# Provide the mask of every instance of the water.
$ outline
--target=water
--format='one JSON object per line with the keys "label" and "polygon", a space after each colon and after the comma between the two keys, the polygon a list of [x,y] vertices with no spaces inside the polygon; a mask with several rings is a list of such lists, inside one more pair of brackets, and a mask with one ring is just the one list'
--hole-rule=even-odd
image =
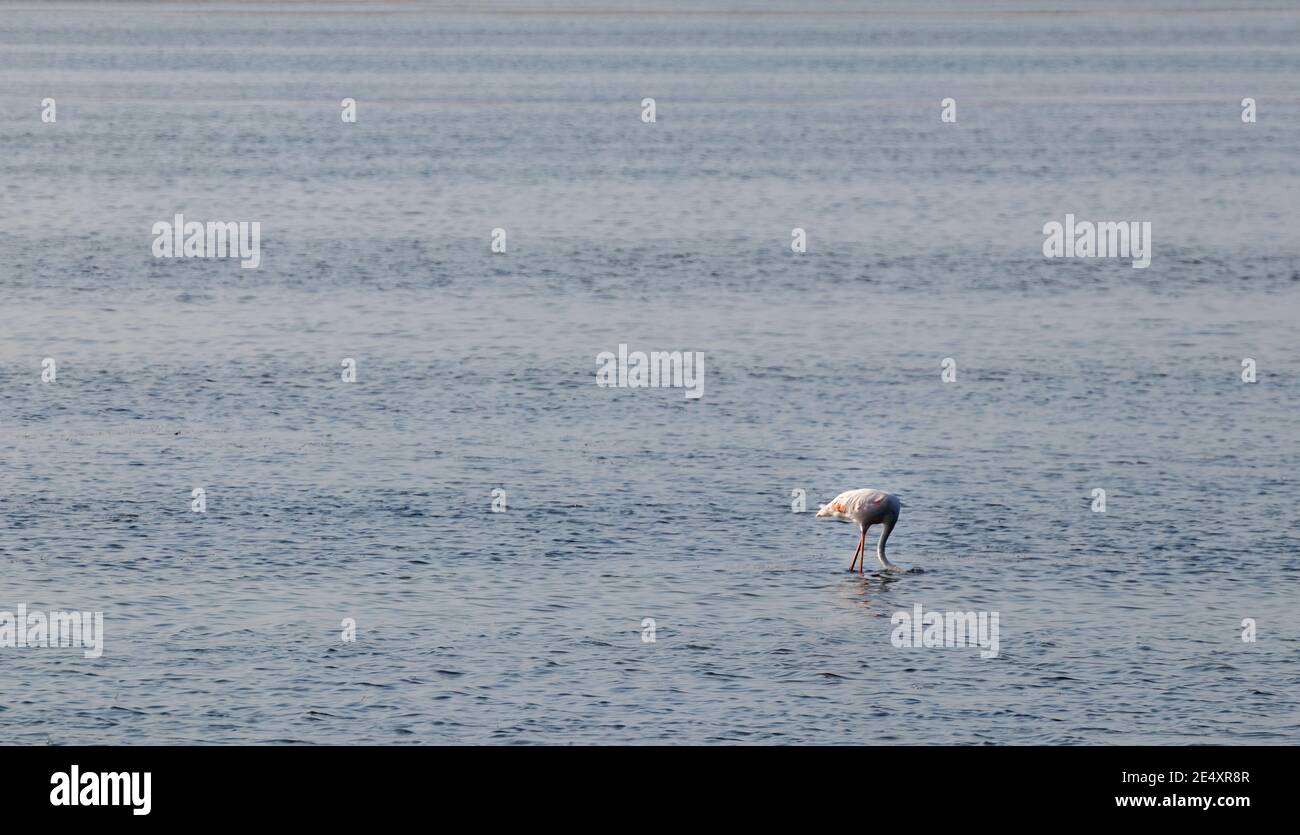
{"label": "water", "polygon": [[[733,13],[688,6],[520,5],[471,11],[414,5],[7,7],[0,11],[0,290],[0,569],[0,609],[103,611],[107,636],[99,660],[72,648],[0,649],[0,741],[47,743],[1294,743],[1300,740],[1295,467],[1300,448],[1295,341],[1300,284],[1300,16],[1294,9],[1214,11],[1222,3],[1174,3],[1083,14],[1029,14],[1013,3],[976,15],[967,5]],[[805,490],[809,507],[859,485],[896,491],[904,505],[889,557],[919,572],[847,574],[856,530],[791,512],[792,490]],[[1043,259],[1041,225],[1069,211],[1083,219],[1152,221],[1154,263]],[[151,257],[151,225],[179,211],[191,219],[261,221],[263,264]],[[596,387],[596,356],[618,347],[705,352],[704,395]],[[894,648],[890,615],[913,608],[999,612],[1001,650]],[[1242,97],[1258,99],[1258,124],[1239,121]],[[340,98],[358,99],[358,123],[340,122]],[[789,251],[793,226],[808,229],[808,254]],[[942,97],[958,100],[957,124],[938,121]],[[489,253],[492,228],[507,229],[508,253]],[[1259,383],[1240,381],[1242,358],[1257,360]],[[39,121],[43,97],[57,99],[57,123]],[[639,121],[644,96],[657,99],[657,123]],[[57,383],[40,382],[42,358],[57,359]],[[207,489],[207,514],[189,512],[196,486]],[[345,357],[357,359],[358,383],[339,380]],[[1242,642],[1242,619],[1256,619],[1258,641]],[[939,378],[945,356],[957,361],[956,383]],[[1093,488],[1106,489],[1106,513],[1091,511]],[[341,641],[342,619],[356,619],[357,641]],[[642,618],[656,619],[656,642],[642,642]],[[490,512],[495,488],[506,490],[507,512]]]}

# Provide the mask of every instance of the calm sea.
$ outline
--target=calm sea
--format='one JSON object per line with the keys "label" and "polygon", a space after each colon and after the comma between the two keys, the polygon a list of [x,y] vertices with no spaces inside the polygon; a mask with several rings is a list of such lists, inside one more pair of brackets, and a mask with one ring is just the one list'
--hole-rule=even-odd
{"label": "calm sea", "polygon": [[[0,647],[0,743],[1300,743],[1299,503],[1300,11],[1288,3],[1114,3],[1082,13],[1037,13],[1027,4],[638,5],[580,1],[557,4],[0,4],[0,609],[103,611],[103,657],[64,647]],[[863,485],[896,492],[904,505],[889,553],[909,574],[847,573],[857,530],[791,511]],[[192,221],[259,221],[262,262],[153,258],[151,226],[180,212]],[[1043,258],[1043,224],[1077,218],[1152,222],[1152,260]],[[596,386],[597,354],[628,349],[704,352],[703,394]],[[893,614],[927,610],[998,613],[999,649],[893,646]],[[341,99],[357,100],[356,124],[341,121]],[[792,228],[807,231],[807,253],[791,252]],[[941,99],[955,99],[957,122],[941,122]],[[1257,100],[1257,123],[1242,123],[1244,97]],[[494,228],[506,230],[506,253],[490,251]],[[206,513],[191,512],[194,488],[206,490]]]}

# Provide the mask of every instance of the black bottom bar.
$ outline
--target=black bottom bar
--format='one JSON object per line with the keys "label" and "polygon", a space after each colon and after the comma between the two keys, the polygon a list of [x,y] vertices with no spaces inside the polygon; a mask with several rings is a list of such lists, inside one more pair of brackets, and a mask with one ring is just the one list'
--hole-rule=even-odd
{"label": "black bottom bar", "polygon": [[8,748],[9,773],[0,792],[7,813],[57,822],[249,822],[287,819],[331,823],[359,817],[464,813],[481,820],[527,814],[536,819],[590,813],[613,802],[632,803],[637,811],[624,824],[643,827],[642,810],[654,816],[689,803],[722,814],[737,803],[747,810],[822,811],[826,799],[905,802],[919,821],[930,822],[979,810],[1002,821],[1043,823],[1044,811],[1069,819],[1183,823],[1190,815],[1216,825],[1239,822],[1242,815],[1283,812],[1296,758],[1293,748],[558,748],[200,747],[68,748]]}

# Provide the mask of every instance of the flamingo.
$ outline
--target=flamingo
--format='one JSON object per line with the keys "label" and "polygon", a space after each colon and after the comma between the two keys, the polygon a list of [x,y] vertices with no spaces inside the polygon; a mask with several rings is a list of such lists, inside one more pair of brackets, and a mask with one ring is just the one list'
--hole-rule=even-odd
{"label": "flamingo", "polygon": [[829,503],[820,507],[815,517],[856,523],[860,529],[860,537],[849,571],[857,566],[860,574],[865,572],[865,535],[870,526],[878,523],[883,525],[877,547],[877,556],[883,568],[890,571],[906,571],[902,567],[888,561],[885,552],[886,542],[896,523],[901,509],[901,501],[895,496],[883,491],[870,488],[863,488],[844,492],[837,496]]}

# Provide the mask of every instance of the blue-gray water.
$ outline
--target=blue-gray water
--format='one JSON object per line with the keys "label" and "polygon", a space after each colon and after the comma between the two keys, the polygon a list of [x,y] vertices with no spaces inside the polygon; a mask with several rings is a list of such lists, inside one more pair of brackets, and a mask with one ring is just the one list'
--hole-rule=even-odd
{"label": "blue-gray water", "polygon": [[[67,648],[0,648],[0,742],[103,743],[846,743],[1293,743],[1300,741],[1297,501],[1300,262],[1300,12],[1192,1],[1032,15],[1024,5],[766,7],[757,15],[694,5],[516,4],[470,11],[409,4],[0,7],[0,608],[102,610],[107,634],[101,659]],[[809,507],[860,485],[892,490],[904,501],[889,557],[919,573],[848,575],[855,528],[791,512],[792,490],[805,490]],[[1082,219],[1152,221],[1153,262],[1044,259],[1041,226],[1069,211]],[[152,258],[150,227],[179,211],[189,219],[260,221],[263,263]],[[704,352],[704,395],[597,387],[595,355],[618,347]],[[998,611],[1001,650],[894,648],[890,615],[919,603],[927,610]],[[357,124],[340,121],[341,98],[358,100]],[[808,253],[790,252],[794,226],[808,230]],[[191,489],[207,489],[207,514],[190,512]],[[490,253],[492,228],[507,229],[507,253]],[[1257,99],[1258,123],[1242,123],[1240,100]],[[942,98],[957,100],[957,123],[940,122]],[[641,122],[641,98],[656,98],[657,122]],[[342,359],[357,359],[357,383],[340,381]],[[56,98],[57,122],[40,121],[43,98]],[[1243,358],[1257,361],[1258,383],[1241,381]],[[40,381],[45,357],[57,360],[57,381]],[[342,619],[356,619],[356,642],[341,641]],[[1106,490],[1106,513],[1092,512],[1093,489]],[[655,618],[656,642],[642,641],[642,619]]]}

